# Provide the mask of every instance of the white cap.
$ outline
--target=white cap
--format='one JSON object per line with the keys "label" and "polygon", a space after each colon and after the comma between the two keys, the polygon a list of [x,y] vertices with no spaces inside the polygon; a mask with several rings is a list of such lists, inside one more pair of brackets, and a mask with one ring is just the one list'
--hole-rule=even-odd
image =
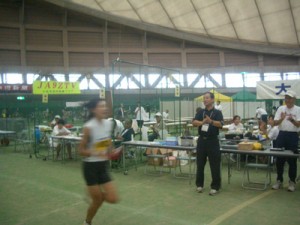
{"label": "white cap", "polygon": [[295,92],[290,90],[288,91],[283,95],[291,96],[289,97],[293,98],[296,98],[297,97]]}
{"label": "white cap", "polygon": [[155,115],[155,116],[162,117],[162,114],[159,112],[158,111]]}
{"label": "white cap", "polygon": [[59,119],[62,118],[58,115],[57,115],[54,117]]}

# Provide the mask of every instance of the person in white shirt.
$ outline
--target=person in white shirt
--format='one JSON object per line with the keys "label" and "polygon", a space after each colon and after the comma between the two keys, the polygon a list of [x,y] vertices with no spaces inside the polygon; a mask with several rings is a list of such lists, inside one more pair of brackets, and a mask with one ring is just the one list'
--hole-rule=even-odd
{"label": "person in white shirt", "polygon": [[116,114],[117,118],[118,119],[122,122],[125,120],[125,112],[123,103],[121,103],[119,109],[117,111],[117,116]]}
{"label": "person in white shirt", "polygon": [[241,124],[241,120],[240,116],[236,115],[233,118],[233,123],[229,125],[228,129],[229,133],[243,133],[244,127],[242,123]]}
{"label": "person in white shirt", "polygon": [[263,121],[266,125],[267,123],[267,118],[268,118],[266,110],[261,107],[257,107],[256,112],[256,118],[261,121]]}
{"label": "person in white shirt", "polygon": [[163,131],[165,127],[165,124],[163,120],[162,121],[162,116],[160,112],[159,112],[155,114],[156,123],[152,126],[150,128],[152,131],[152,135],[151,133],[148,137],[148,141],[152,142],[153,141],[156,139],[160,138],[164,138],[160,136],[160,131]]}
{"label": "person in white shirt", "polygon": [[161,116],[163,116],[163,120],[168,120],[169,118],[169,111],[167,108],[164,113],[163,111],[163,115]]}
{"label": "person in white shirt", "polygon": [[140,102],[137,103],[138,105],[135,110],[136,120],[139,128],[142,128],[143,124],[144,121],[146,117],[146,113],[145,109],[141,106]]}
{"label": "person in white shirt", "polygon": [[52,128],[54,128],[57,124],[58,120],[62,118],[58,115],[57,114],[51,122],[50,122],[49,126]]}
{"label": "person in white shirt", "polygon": [[[300,107],[295,105],[296,99],[296,93],[293,91],[287,91],[285,94],[285,105],[279,107],[275,115],[275,125],[278,125],[279,133],[277,139],[277,148],[283,148],[293,151],[295,154],[298,153],[298,130],[300,126]],[[277,157],[276,163],[277,173],[277,181],[272,187],[272,189],[277,190],[283,186],[283,179],[284,165],[287,160],[289,167],[289,173],[288,171],[290,181],[289,182],[288,191],[293,192],[295,191],[295,185],[297,174],[297,157],[284,158],[286,157]]]}
{"label": "person in white shirt", "polygon": [[220,110],[218,111],[222,111],[222,106],[220,101],[218,99],[216,106],[215,104],[215,109]]}
{"label": "person in white shirt", "polygon": [[[63,119],[59,119],[57,122],[57,125],[53,128],[52,135],[53,136],[66,136],[72,133],[70,131],[65,127],[64,126],[65,123]],[[52,138],[52,147],[56,148],[56,152],[57,152],[56,158],[58,159],[61,149],[62,148],[61,143],[58,142],[60,141],[55,138]],[[71,143],[66,143],[66,145],[68,153],[69,159],[72,159],[71,150]]]}

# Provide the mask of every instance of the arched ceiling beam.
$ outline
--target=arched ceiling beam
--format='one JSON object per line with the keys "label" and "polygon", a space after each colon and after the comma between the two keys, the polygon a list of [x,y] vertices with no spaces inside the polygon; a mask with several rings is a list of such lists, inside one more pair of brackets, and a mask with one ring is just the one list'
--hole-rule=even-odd
{"label": "arched ceiling beam", "polygon": [[208,37],[210,37],[210,35],[207,29],[205,24],[204,23],[202,18],[199,12],[198,13],[198,9],[197,9],[193,0],[190,0],[191,4],[195,11],[202,25],[204,30]]}
{"label": "arched ceiling beam", "polygon": [[161,0],[157,0],[160,5],[168,18],[171,24],[173,25],[174,29],[176,29],[176,26],[173,21],[166,9],[162,3]]}
{"label": "arched ceiling beam", "polygon": [[295,32],[295,33],[297,40],[298,45],[300,45],[298,33],[297,28],[295,23],[295,19],[293,9],[291,4],[291,0],[287,1],[289,2],[289,6],[291,13],[293,24]]}
{"label": "arched ceiling beam", "polygon": [[257,3],[257,0],[254,0],[256,6],[259,16],[262,26],[266,39],[267,43],[269,43],[270,45],[270,43],[267,32],[266,31],[265,25],[260,11],[259,7]]}
{"label": "arched ceiling beam", "polygon": [[237,39],[239,40],[240,39],[237,32],[233,21],[231,17],[227,7],[224,1],[225,0],[222,0],[223,5],[227,14],[233,29]]}
{"label": "arched ceiling beam", "polygon": [[130,0],[127,0],[128,3],[131,7],[137,16],[142,22],[143,20],[139,13],[138,12],[138,11],[131,2]]}

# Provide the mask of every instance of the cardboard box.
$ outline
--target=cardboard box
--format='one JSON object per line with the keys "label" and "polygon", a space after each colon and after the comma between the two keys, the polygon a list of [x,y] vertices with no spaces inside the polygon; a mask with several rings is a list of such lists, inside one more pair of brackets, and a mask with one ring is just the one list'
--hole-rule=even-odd
{"label": "cardboard box", "polygon": [[173,156],[169,156],[165,158],[164,158],[163,162],[163,166],[168,167],[175,168],[177,166],[177,162],[179,162],[175,159],[177,158]]}
{"label": "cardboard box", "polygon": [[161,154],[161,152],[159,148],[147,148],[146,153],[146,155],[153,154],[157,155],[155,154]]}
{"label": "cardboard box", "polygon": [[163,165],[163,158],[148,158],[148,165],[161,166]]}
{"label": "cardboard box", "polygon": [[[148,157],[148,165],[162,166],[163,164],[163,158],[156,158]],[[148,155],[162,155],[162,154],[159,148],[147,148],[146,153]]]}
{"label": "cardboard box", "polygon": [[[168,156],[172,156],[172,151],[171,149],[167,149],[163,148],[162,149],[156,148],[147,148],[146,153],[148,155],[163,155],[167,157]],[[148,157],[148,165],[162,166],[164,162],[164,157],[160,158],[158,158]]]}
{"label": "cardboard box", "polygon": [[254,146],[253,147],[253,142],[240,142],[238,145],[238,150],[253,150]]}
{"label": "cardboard box", "polygon": [[173,154],[173,150],[172,149],[168,149],[162,148],[163,149],[159,149],[160,153],[163,155],[172,156]]}

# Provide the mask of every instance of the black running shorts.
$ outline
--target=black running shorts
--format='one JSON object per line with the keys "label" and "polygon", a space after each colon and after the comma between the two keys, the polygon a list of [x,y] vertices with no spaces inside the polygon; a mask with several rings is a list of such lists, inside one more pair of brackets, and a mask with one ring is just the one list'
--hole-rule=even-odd
{"label": "black running shorts", "polygon": [[83,175],[86,182],[87,186],[90,186],[104,184],[111,181],[112,180],[109,173],[109,161],[105,160],[107,161],[88,162],[83,162]]}

